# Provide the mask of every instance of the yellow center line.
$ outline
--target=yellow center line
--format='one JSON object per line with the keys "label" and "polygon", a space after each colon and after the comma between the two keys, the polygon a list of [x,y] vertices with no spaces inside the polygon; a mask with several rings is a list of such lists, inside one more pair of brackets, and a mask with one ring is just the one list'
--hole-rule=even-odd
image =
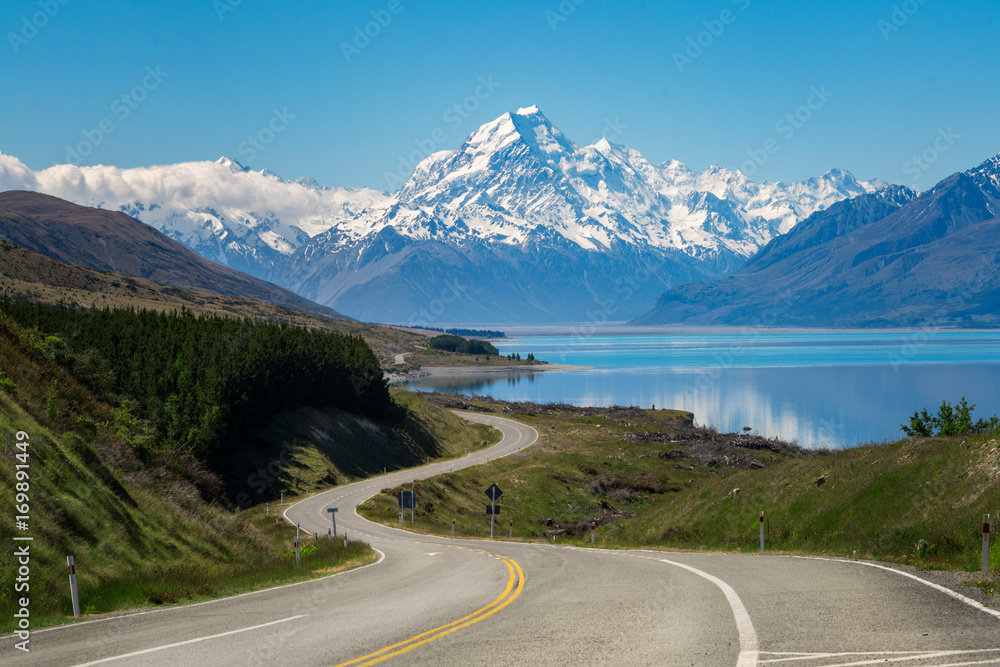
{"label": "yellow center line", "polygon": [[364,667],[375,664],[407,652],[478,622],[496,613],[507,606],[522,593],[524,585],[524,573],[517,562],[498,554],[491,554],[501,559],[507,566],[510,574],[508,582],[502,594],[489,604],[462,618],[417,635],[406,640],[386,647],[380,650],[338,665],[335,667],[344,667],[357,664],[357,667]]}

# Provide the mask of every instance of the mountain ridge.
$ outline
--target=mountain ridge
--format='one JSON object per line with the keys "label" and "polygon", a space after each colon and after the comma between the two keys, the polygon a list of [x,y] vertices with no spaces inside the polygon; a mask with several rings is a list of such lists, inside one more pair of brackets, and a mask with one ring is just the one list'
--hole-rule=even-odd
{"label": "mountain ridge", "polygon": [[143,278],[172,287],[213,292],[221,295],[255,299],[328,319],[351,320],[334,310],[317,304],[277,286],[208,260],[154,229],[123,213],[77,205],[50,195],[25,191],[0,192],[0,237],[16,245],[68,264],[95,270],[112,271]]}
{"label": "mountain ridge", "polygon": [[[410,313],[442,311],[422,324],[462,321],[568,321],[589,319],[588,313],[633,317],[650,308],[661,291],[686,280],[712,279],[731,272],[767,242],[813,212],[847,197],[878,191],[885,184],[861,181],[837,168],[800,183],[755,183],[739,172],[714,166],[697,173],[674,159],[655,166],[632,148],[603,139],[590,146],[577,146],[534,106],[506,113],[471,132],[457,149],[440,151],[426,158],[397,192],[389,194],[366,189],[323,188],[307,177],[288,182],[267,169],[252,171],[232,159],[127,170],[61,165],[35,173],[12,157],[0,155],[0,185],[42,190],[82,203],[123,210],[209,258],[279,284],[359,318],[376,321],[399,321],[402,305],[380,307],[380,302],[402,301],[393,294],[407,293]],[[477,288],[460,292],[446,310],[439,307],[454,290],[438,277],[429,284],[421,277],[476,263],[483,265],[450,278]],[[631,275],[635,266],[651,268],[657,275],[621,300],[616,277]],[[373,248],[377,238],[402,254],[392,258]],[[534,293],[539,282],[556,286],[551,297]],[[395,269],[395,273],[376,275],[379,266]],[[504,284],[511,275],[526,279]]]}
{"label": "mountain ridge", "polygon": [[1000,155],[968,171],[955,173],[920,195],[899,186],[840,202],[807,218],[788,234],[771,242],[734,274],[716,282],[681,285],[663,293],[652,310],[632,321],[637,324],[778,324],[800,326],[917,326],[1000,327],[1000,281],[997,277],[1000,259]]}

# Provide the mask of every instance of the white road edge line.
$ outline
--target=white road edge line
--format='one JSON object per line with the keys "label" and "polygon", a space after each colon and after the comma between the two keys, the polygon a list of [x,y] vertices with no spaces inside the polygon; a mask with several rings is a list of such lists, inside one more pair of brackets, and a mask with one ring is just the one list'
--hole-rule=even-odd
{"label": "white road edge line", "polygon": [[802,556],[791,556],[794,558],[821,560],[861,565],[880,569],[894,573],[912,579],[941,592],[978,610],[982,611],[995,617],[1000,618],[1000,611],[985,606],[977,601],[963,595],[944,586],[932,582],[907,572],[881,565],[865,561],[859,561],[843,559]]}
{"label": "white road edge line", "polygon": [[661,562],[673,565],[689,571],[709,581],[718,587],[725,595],[733,613],[739,636],[740,646],[740,651],[737,662],[737,667],[753,667],[757,665],[759,650],[758,637],[747,611],[735,590],[724,581],[710,574],[687,565],[666,559],[656,559]]}
{"label": "white road edge line", "polygon": [[212,604],[282,589],[294,587],[312,583],[316,583],[362,570],[380,564],[386,557],[385,553],[376,548],[372,547],[379,557],[375,562],[366,565],[332,574],[324,577],[274,586],[264,589],[197,602],[134,612],[126,612],[102,618],[85,621],[75,622],[40,629],[32,632],[39,633],[63,630],[87,625],[131,618],[141,615],[174,611]]}
{"label": "white road edge line", "polygon": [[294,620],[304,617],[306,615],[297,615],[291,617],[254,626],[203,637],[151,648],[117,656],[110,657],[76,665],[75,667],[86,667],[151,653],[167,649],[199,642],[222,637],[234,635]]}

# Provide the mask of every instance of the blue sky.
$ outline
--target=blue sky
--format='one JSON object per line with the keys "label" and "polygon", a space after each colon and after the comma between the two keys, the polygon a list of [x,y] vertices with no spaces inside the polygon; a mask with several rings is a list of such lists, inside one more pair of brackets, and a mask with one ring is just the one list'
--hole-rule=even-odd
{"label": "blue sky", "polygon": [[992,0],[956,2],[937,0],[809,2],[742,0],[680,2],[572,0],[510,1],[500,3],[393,0],[370,2],[207,0],[88,2],[81,0],[7,0],[0,9],[0,62],[6,98],[0,149],[36,170],[67,161],[130,167],[232,157],[255,169],[270,168],[285,178],[312,177],[325,185],[393,189],[399,180],[389,177],[432,150],[455,149],[473,129],[509,110],[535,104],[576,143],[589,144],[603,136],[636,149],[654,164],[674,158],[699,171],[713,164],[746,170],[756,180],[800,180],[839,166],[864,179],[879,178],[925,189],[950,173],[969,168],[999,151],[1000,4]]}

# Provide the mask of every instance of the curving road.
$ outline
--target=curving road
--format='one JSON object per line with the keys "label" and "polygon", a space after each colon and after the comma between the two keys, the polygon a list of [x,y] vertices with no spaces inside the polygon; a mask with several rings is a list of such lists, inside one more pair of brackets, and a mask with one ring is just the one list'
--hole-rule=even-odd
{"label": "curving road", "polygon": [[326,533],[330,523],[327,507],[338,507],[337,529],[370,542],[382,555],[377,564],[328,578],[226,599],[57,628],[32,634],[32,652],[23,664],[261,665],[702,665],[1000,665],[1000,613],[907,574],[869,564],[830,559],[748,555],[595,550],[539,544],[428,538],[364,521],[352,509],[384,488],[512,453],[533,443],[538,435],[527,426],[496,417],[470,414],[464,417],[496,426],[505,434],[500,444],[458,460],[397,473],[320,493],[287,509],[285,517],[312,532]]}

